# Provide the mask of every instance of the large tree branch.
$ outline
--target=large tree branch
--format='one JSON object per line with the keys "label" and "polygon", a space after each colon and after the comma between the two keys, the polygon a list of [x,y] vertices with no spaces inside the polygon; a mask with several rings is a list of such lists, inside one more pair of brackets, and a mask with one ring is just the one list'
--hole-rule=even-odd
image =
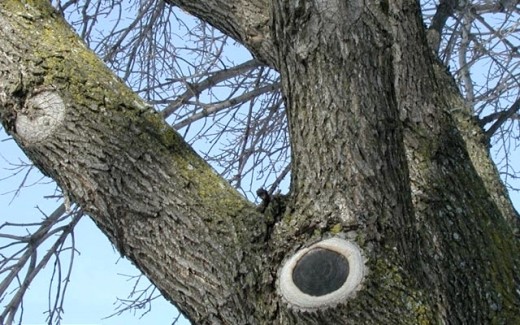
{"label": "large tree branch", "polygon": [[166,2],[176,5],[193,15],[209,23],[224,33],[230,36],[248,48],[256,58],[271,67],[276,68],[278,59],[275,55],[273,44],[269,30],[270,29],[269,0],[250,1],[246,0],[235,1],[217,0],[202,1],[194,0],[166,0]]}
{"label": "large tree branch", "polygon": [[180,136],[165,123],[159,113],[155,112],[115,77],[91,51],[87,49],[62,18],[52,9],[47,1],[22,2],[15,0],[0,3],[0,117],[3,125],[29,157],[43,172],[56,180],[66,195],[82,207],[124,255],[131,259],[154,283],[166,297],[196,321],[209,323],[232,316],[236,324],[245,324],[254,307],[243,296],[254,287],[256,270],[260,254],[257,248],[263,246],[265,224],[252,205],[241,196],[186,144]]}

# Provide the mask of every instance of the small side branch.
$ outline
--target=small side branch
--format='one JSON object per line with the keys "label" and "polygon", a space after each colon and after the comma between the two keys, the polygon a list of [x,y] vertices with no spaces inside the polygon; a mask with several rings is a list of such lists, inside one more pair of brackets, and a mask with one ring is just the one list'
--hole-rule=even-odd
{"label": "small side branch", "polygon": [[510,108],[505,111],[498,113],[492,114],[481,119],[481,121],[490,121],[490,115],[496,120],[489,129],[485,133],[489,140],[495,133],[503,124],[506,121],[515,115],[519,111],[520,107],[520,98],[513,103]]}

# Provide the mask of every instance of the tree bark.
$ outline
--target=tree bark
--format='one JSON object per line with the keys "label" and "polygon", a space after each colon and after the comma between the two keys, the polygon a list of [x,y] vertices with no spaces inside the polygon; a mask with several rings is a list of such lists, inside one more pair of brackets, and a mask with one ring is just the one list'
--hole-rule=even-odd
{"label": "tree bark", "polygon": [[254,306],[248,299],[259,272],[261,242],[264,238],[265,224],[256,209],[208,166],[160,116],[134,94],[87,48],[58,14],[54,12],[47,1],[17,1],[3,1],[0,5],[0,106],[3,125],[42,172],[55,180],[63,191],[65,198],[80,205],[119,250],[142,270],[171,302],[175,304],[195,323],[219,324],[225,323],[246,324]]}
{"label": "tree bark", "polygon": [[[288,115],[292,154],[292,176],[290,197],[283,218],[271,228],[261,214],[217,175],[149,107],[122,85],[76,37],[45,1],[9,1],[0,3],[0,117],[5,128],[40,169],[57,181],[65,194],[87,212],[124,256],[132,260],[171,301],[196,324],[486,324],[520,324],[519,245],[512,233],[518,218],[481,141],[482,134],[452,83],[428,49],[417,2],[410,1],[258,1],[254,5],[246,1],[170,1],[225,31],[248,47],[257,58],[280,71]],[[325,239],[345,241],[360,252],[361,283],[341,300],[311,308],[284,297],[282,270],[294,254]]]}

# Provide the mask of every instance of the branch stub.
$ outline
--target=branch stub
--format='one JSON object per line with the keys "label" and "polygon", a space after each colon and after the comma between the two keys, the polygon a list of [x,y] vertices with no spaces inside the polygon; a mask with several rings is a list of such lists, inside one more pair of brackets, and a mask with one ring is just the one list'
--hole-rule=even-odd
{"label": "branch stub", "polygon": [[354,243],[340,238],[331,238],[319,242],[300,250],[286,261],[279,273],[278,292],[291,307],[302,310],[323,309],[333,307],[351,297],[360,289],[363,278],[366,273],[364,261],[360,248]]}
{"label": "branch stub", "polygon": [[15,124],[17,134],[26,144],[34,144],[42,142],[56,130],[63,122],[65,114],[65,105],[61,97],[54,91],[45,90],[38,93],[27,99],[23,111],[18,113]]}

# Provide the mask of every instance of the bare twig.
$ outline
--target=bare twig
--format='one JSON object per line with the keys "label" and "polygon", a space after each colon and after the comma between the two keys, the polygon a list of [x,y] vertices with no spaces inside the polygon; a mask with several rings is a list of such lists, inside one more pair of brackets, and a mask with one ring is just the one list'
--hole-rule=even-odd
{"label": "bare twig", "polygon": [[[17,285],[17,289],[0,316],[0,323],[5,324],[12,324],[18,310],[23,305],[23,297],[26,291],[36,276],[47,264],[53,255],[57,261],[66,241],[72,234],[75,226],[83,214],[78,210],[69,215],[65,215],[66,212],[63,203],[49,216],[39,223],[27,224],[4,223],[0,228],[1,229],[16,227],[27,227],[38,226],[38,229],[29,235],[14,237],[8,233],[0,233],[0,237],[14,241],[18,245],[24,245],[23,248],[12,253],[2,254],[1,266],[1,270],[7,272],[0,285],[0,297],[7,297],[7,290],[14,285]],[[59,278],[54,306],[49,309],[49,324],[60,318],[63,310],[63,298],[67,288],[66,283],[62,288],[61,285],[63,279]],[[55,235],[59,236],[41,258],[38,258],[38,251],[44,242],[50,241]],[[59,263],[54,265],[54,272],[61,272],[62,268]],[[68,281],[72,264],[72,259],[66,274],[65,280]],[[62,225],[58,224],[69,217],[73,217],[68,224]],[[72,242],[71,250],[71,254],[74,255],[74,242]],[[22,270],[26,270],[24,278],[21,275]],[[5,245],[1,248],[4,250],[11,245]]]}

